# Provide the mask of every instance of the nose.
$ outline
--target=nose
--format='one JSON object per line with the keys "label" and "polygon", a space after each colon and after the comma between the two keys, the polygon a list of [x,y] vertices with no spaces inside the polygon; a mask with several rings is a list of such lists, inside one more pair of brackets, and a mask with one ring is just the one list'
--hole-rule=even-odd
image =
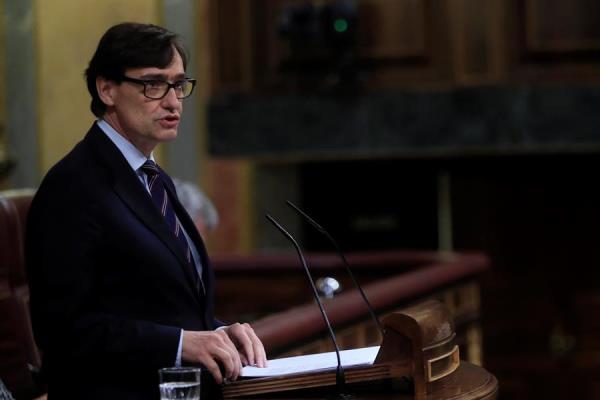
{"label": "nose", "polygon": [[181,99],[178,99],[174,88],[169,88],[169,89],[165,95],[161,100],[161,102],[164,108],[169,109],[180,109],[182,101]]}

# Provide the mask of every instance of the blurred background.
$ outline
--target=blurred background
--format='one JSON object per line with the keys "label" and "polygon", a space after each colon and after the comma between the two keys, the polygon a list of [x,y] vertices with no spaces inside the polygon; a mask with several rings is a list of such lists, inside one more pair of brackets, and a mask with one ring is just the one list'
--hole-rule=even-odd
{"label": "blurred background", "polygon": [[93,122],[83,73],[102,33],[115,22],[132,21],[157,23],[182,35],[192,59],[187,73],[198,80],[195,94],[187,102],[178,140],[157,150],[157,159],[173,176],[200,185],[219,211],[219,226],[206,236],[210,253],[243,255],[290,250],[288,245],[262,218],[266,210],[282,217],[311,252],[329,249],[283,203],[287,199],[297,202],[331,230],[346,251],[425,250],[483,252],[491,259],[491,269],[481,280],[482,363],[500,381],[500,399],[600,398],[600,255],[597,249],[600,225],[600,3],[596,0],[313,0],[0,0],[0,189],[35,188],[47,170],[77,143]]}

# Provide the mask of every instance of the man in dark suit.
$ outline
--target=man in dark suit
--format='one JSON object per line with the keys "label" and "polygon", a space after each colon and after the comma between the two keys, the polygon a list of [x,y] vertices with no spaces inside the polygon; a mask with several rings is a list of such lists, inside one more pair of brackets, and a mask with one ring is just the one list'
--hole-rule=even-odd
{"label": "man in dark suit", "polygon": [[217,383],[238,377],[243,364],[266,365],[263,345],[248,324],[224,325],[213,317],[213,276],[203,242],[192,221],[179,202],[172,181],[153,161],[152,151],[158,143],[176,139],[183,99],[191,94],[195,81],[185,76],[186,55],[176,35],[155,25],[124,23],[110,28],[103,36],[86,72],[87,85],[92,98],[91,109],[98,119],[80,143],[47,173],[32,203],[28,219],[26,253],[31,295],[32,320],[36,339],[43,352],[43,372],[47,379],[50,399],[150,399],[158,397],[158,368],[198,363],[211,373]]}

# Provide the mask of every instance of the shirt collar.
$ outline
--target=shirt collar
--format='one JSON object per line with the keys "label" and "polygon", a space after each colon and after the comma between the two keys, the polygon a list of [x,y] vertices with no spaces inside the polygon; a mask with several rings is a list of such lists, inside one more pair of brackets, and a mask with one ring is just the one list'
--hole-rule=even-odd
{"label": "shirt collar", "polygon": [[128,140],[124,136],[119,133],[108,123],[104,119],[100,119],[96,122],[98,126],[115,145],[123,155],[133,170],[137,173],[138,169],[149,159],[154,161],[153,152],[148,158]]}

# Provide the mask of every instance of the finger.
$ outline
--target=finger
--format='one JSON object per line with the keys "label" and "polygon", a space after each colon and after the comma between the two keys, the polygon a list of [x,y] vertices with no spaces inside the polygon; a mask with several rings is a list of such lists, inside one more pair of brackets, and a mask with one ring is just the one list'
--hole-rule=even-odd
{"label": "finger", "polygon": [[258,340],[257,348],[256,353],[257,362],[257,366],[261,368],[266,368],[267,366],[267,360],[266,351],[261,341],[257,338]]}
{"label": "finger", "polygon": [[213,357],[218,363],[222,368],[222,374],[224,378],[233,380],[237,378],[236,372],[236,363],[235,359],[229,350],[224,346],[213,349]]}
{"label": "finger", "polygon": [[266,352],[262,343],[251,327],[249,332],[251,341],[252,341],[252,345],[254,353],[255,365],[262,368],[266,367],[267,363]]}
{"label": "finger", "polygon": [[206,357],[206,359],[201,359],[200,361],[204,366],[211,374],[215,380],[217,384],[222,384],[223,382],[223,377],[221,373],[221,371],[218,364],[211,358],[210,357]]}
{"label": "finger", "polygon": [[238,331],[237,340],[241,349],[241,353],[243,353],[248,361],[249,365],[255,365],[256,360],[253,346],[253,342],[251,336],[253,333],[251,328],[247,324],[243,324]]}
{"label": "finger", "polygon": [[265,367],[267,363],[266,354],[263,344],[255,333],[251,326],[247,323],[241,324],[238,323],[228,326],[228,333],[233,341],[237,342],[242,354],[246,356],[249,365],[256,365],[260,367]]}
{"label": "finger", "polygon": [[248,356],[248,360],[251,365],[259,365],[260,362],[264,362],[265,355],[264,350],[262,343],[253,330],[249,324],[246,323],[242,325],[243,331],[243,337],[241,340],[245,352]]}
{"label": "finger", "polygon": [[251,365],[248,361],[247,357],[243,354],[241,353],[239,354],[242,365],[244,367],[250,365]]}
{"label": "finger", "polygon": [[238,378],[241,371],[242,365],[239,354],[234,344],[231,340],[226,332],[219,333],[222,341],[223,348],[229,355],[231,358],[231,375],[227,377],[234,380]]}

